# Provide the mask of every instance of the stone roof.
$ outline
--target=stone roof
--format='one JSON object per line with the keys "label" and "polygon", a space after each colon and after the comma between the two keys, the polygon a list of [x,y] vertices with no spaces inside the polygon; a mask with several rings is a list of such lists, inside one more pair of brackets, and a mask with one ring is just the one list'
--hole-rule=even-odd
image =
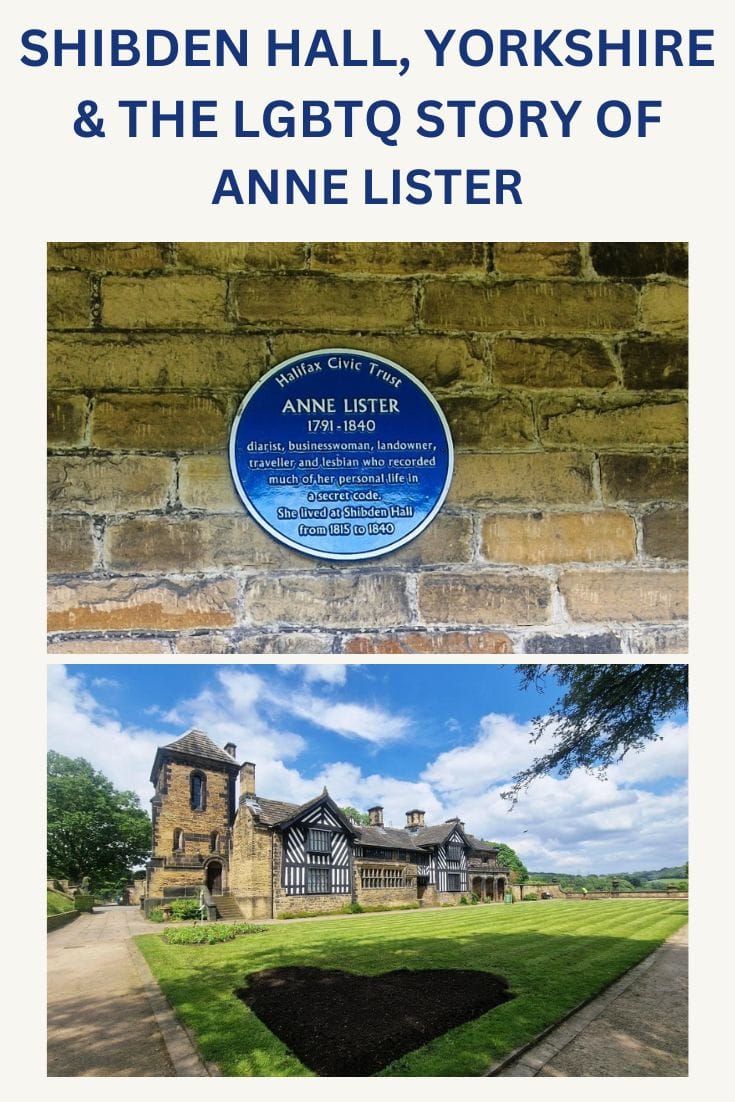
{"label": "stone roof", "polygon": [[192,729],[173,742],[164,746],[163,750],[171,750],[198,757],[224,762],[230,765],[235,764],[235,759],[216,744],[208,735],[197,729]]}
{"label": "stone roof", "polygon": [[479,852],[498,853],[498,848],[465,832],[465,836],[474,850]]}
{"label": "stone roof", "polygon": [[360,844],[404,849],[418,851],[418,849],[414,835],[405,829],[387,827],[367,826],[356,827],[358,835],[356,841]]}
{"label": "stone roof", "polygon": [[196,762],[201,762],[204,766],[213,764],[226,765],[231,773],[237,773],[239,768],[236,760],[222,749],[208,736],[197,729],[192,729],[173,742],[157,749],[150,777],[152,784],[156,784],[159,771],[164,761],[168,758],[177,759],[181,761],[192,760]]}
{"label": "stone roof", "polygon": [[290,818],[302,808],[309,806],[313,801],[309,800],[307,804],[298,805],[282,801],[267,799],[259,797],[241,797],[240,803],[247,803],[252,809],[260,821],[266,825],[273,826]]}

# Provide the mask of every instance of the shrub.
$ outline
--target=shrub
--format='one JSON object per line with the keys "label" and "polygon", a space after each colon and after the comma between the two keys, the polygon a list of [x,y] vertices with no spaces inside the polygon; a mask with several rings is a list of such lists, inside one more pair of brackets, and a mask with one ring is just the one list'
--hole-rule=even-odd
{"label": "shrub", "polygon": [[156,906],[149,911],[148,915],[148,919],[153,922],[162,923],[164,922],[164,912],[162,906]]}
{"label": "shrub", "polygon": [[175,898],[170,901],[169,905],[173,919],[181,920],[198,918],[200,909],[198,898]]}
{"label": "shrub", "polygon": [[538,901],[538,893],[524,893],[523,897],[523,901]]}
{"label": "shrub", "polygon": [[480,898],[478,894],[474,892],[472,892],[470,900],[471,904],[475,905],[479,903],[480,902]]}
{"label": "shrub", "polygon": [[74,898],[74,906],[76,910],[87,912],[91,912],[93,910],[94,902],[94,898],[92,895],[79,893]]}
{"label": "shrub", "polygon": [[460,906],[461,905],[468,905],[468,901],[465,895],[462,895],[459,901]]}
{"label": "shrub", "polygon": [[238,937],[253,934],[266,932],[266,927],[243,923],[206,923],[188,927],[169,928],[164,932],[163,937],[168,944],[212,944],[232,940]]}
{"label": "shrub", "polygon": [[347,904],[341,909],[345,912],[343,913],[352,914],[362,913],[366,910],[360,903],[356,902],[351,902]]}

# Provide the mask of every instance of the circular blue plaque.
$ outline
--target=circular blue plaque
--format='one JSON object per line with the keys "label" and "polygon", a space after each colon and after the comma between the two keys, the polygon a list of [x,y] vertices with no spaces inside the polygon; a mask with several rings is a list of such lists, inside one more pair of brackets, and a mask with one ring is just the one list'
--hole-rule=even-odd
{"label": "circular blue plaque", "polygon": [[418,535],[436,515],[447,493],[452,474],[453,448],[448,425],[438,404],[423,384],[396,363],[371,353],[354,349],[328,348],[290,358],[269,371],[246,395],[235,417],[230,438],[230,464],[235,486],[249,512],[267,532],[293,549],[324,559],[353,560],[378,556],[400,547]]}

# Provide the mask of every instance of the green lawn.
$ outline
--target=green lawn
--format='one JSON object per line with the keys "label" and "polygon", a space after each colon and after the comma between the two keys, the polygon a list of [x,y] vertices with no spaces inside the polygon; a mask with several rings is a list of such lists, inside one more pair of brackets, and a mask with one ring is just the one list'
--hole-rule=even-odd
{"label": "green lawn", "polygon": [[166,945],[159,934],[145,935],[136,939],[163,990],[182,1020],[195,1032],[204,1058],[217,1064],[225,1076],[301,1076],[311,1074],[233,993],[249,973],[267,968],[290,965],[343,969],[362,974],[376,974],[399,968],[461,968],[504,974],[517,997],[471,1022],[462,1025],[392,1063],[380,1074],[398,1076],[471,1076],[481,1074],[500,1057],[529,1040],[582,1001],[595,994],[644,957],[687,921],[687,903],[682,900],[612,900],[602,901],[531,903],[511,906],[477,906],[272,925],[266,933],[219,945],[191,946]]}
{"label": "green lawn", "polygon": [[62,893],[47,889],[47,916],[55,915],[74,910],[74,901]]}

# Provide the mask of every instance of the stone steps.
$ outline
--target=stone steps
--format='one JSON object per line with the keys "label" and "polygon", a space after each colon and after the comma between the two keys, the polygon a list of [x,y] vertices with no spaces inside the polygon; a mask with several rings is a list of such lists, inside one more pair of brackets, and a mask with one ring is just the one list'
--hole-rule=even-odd
{"label": "stone steps", "polygon": [[229,920],[243,921],[244,917],[234,897],[231,893],[225,893],[221,895],[214,895],[212,897],[217,909],[218,917]]}

